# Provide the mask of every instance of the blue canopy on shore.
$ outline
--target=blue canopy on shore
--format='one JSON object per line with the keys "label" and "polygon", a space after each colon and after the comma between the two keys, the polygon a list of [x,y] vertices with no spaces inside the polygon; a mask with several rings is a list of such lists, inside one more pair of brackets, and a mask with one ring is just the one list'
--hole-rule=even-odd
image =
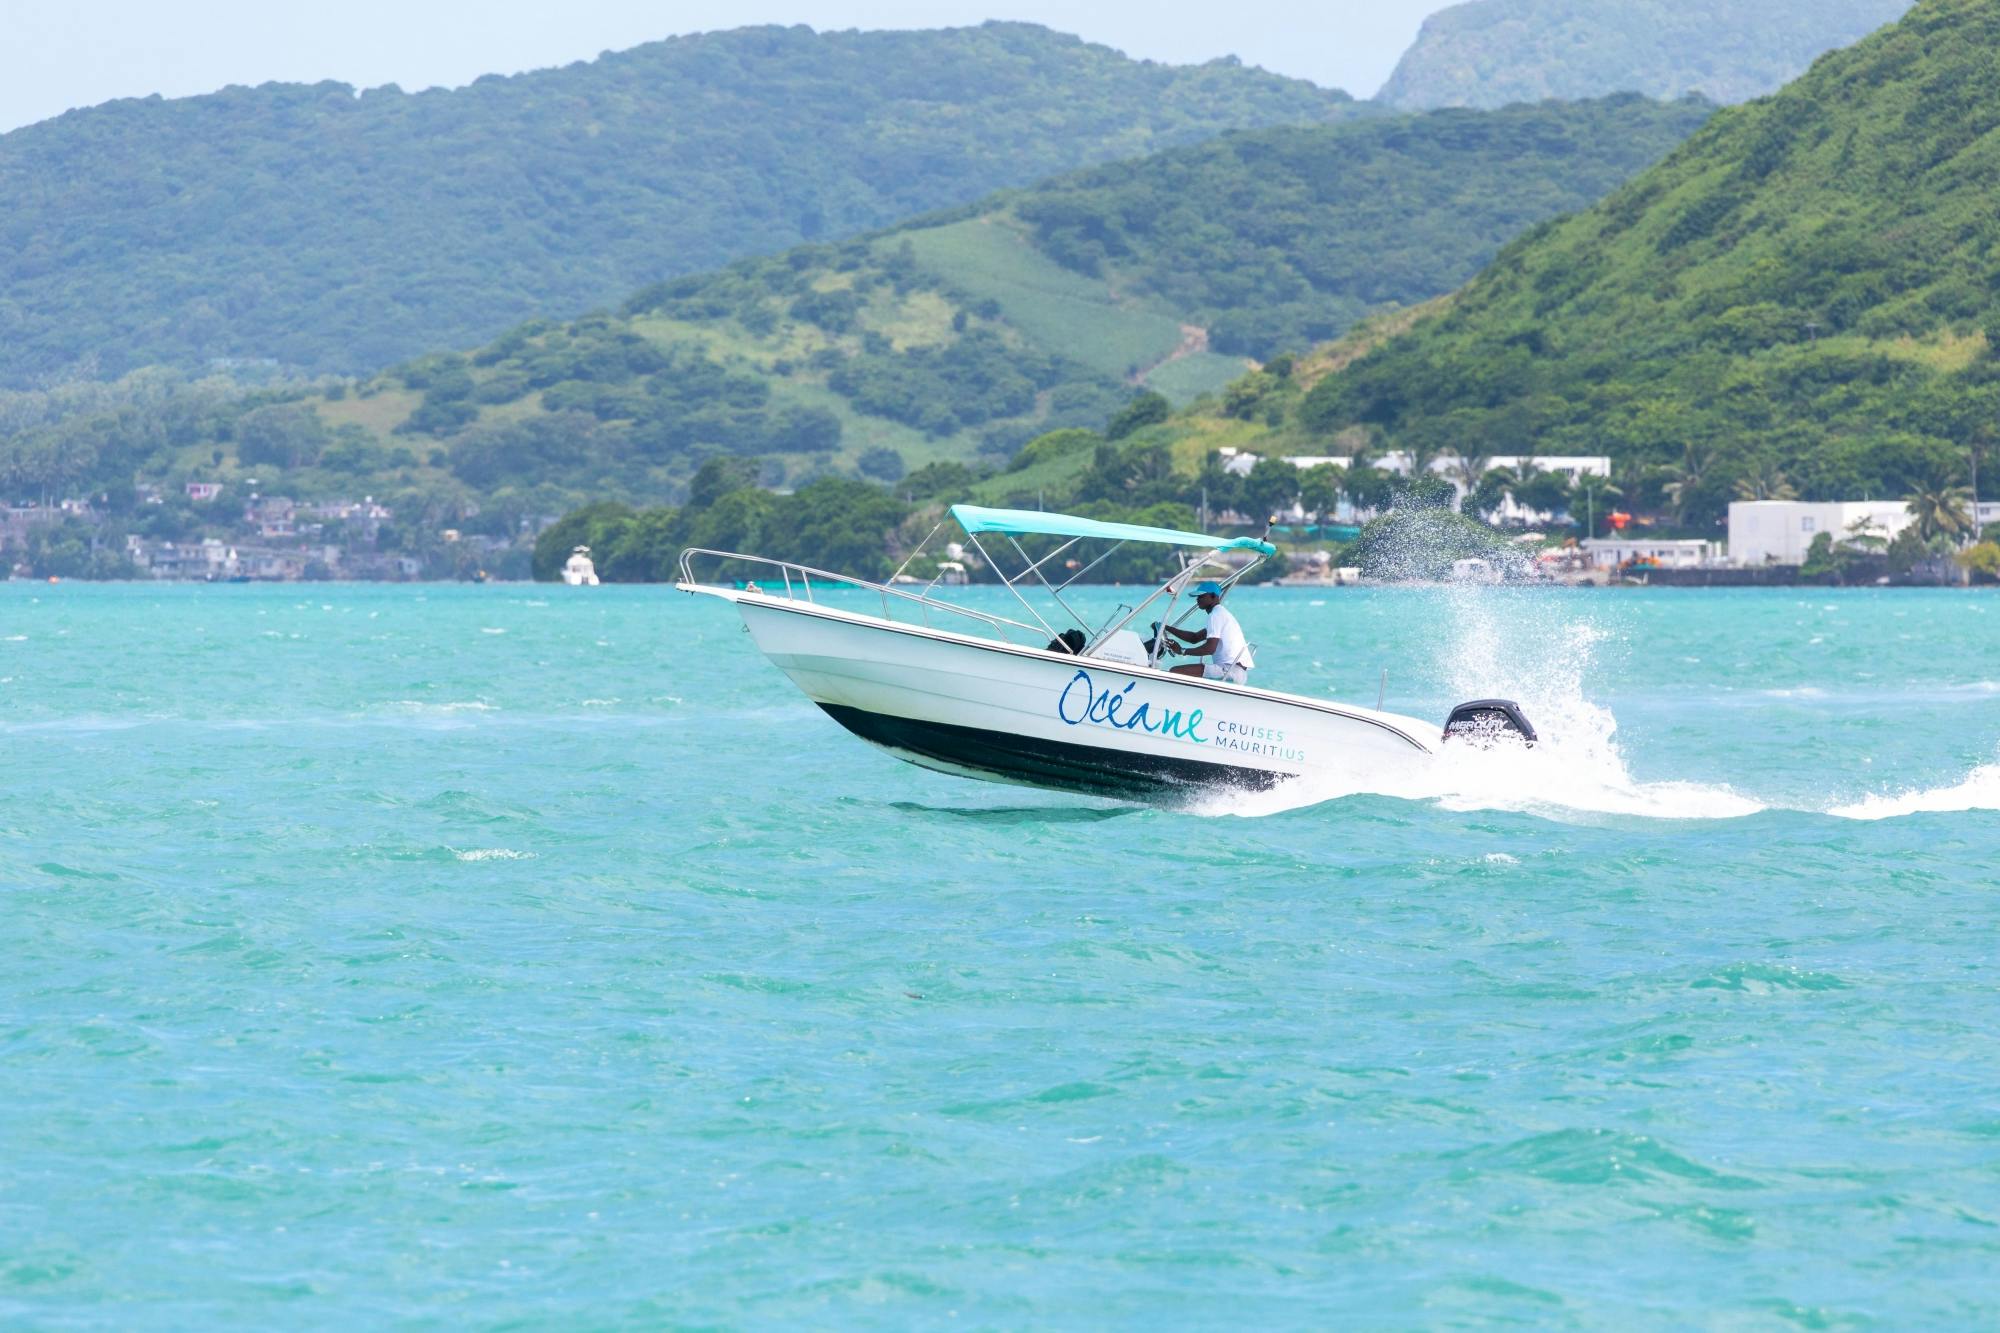
{"label": "blue canopy on shore", "polygon": [[1100,521],[1081,517],[1037,511],[994,509],[968,505],[953,505],[951,515],[970,536],[981,533],[1028,534],[1140,542],[1207,549],[1220,552],[1246,551],[1272,557],[1277,552],[1273,545],[1254,538],[1224,538],[1185,531]]}

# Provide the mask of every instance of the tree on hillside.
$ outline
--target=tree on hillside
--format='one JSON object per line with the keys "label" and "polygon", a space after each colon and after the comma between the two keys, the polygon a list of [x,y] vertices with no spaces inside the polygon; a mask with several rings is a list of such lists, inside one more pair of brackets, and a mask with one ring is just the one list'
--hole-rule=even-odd
{"label": "tree on hillside", "polygon": [[1485,470],[1466,493],[1460,505],[1463,514],[1482,519],[1498,511],[1519,480],[1519,476],[1513,468],[1498,467]]}
{"label": "tree on hillside", "polygon": [[1280,458],[1263,457],[1255,463],[1244,484],[1244,499],[1251,511],[1249,515],[1256,524],[1290,509],[1301,491],[1301,474],[1294,465]]}
{"label": "tree on hillside", "polygon": [[696,472],[689,485],[689,508],[706,509],[728,493],[757,486],[762,468],[761,459],[721,456],[707,459]]}
{"label": "tree on hillside", "polygon": [[1335,464],[1322,463],[1303,470],[1298,477],[1298,499],[1315,526],[1322,526],[1329,515],[1336,510],[1345,480],[1346,472]]}
{"label": "tree on hillside", "polygon": [[1523,464],[1522,474],[1516,481],[1512,489],[1516,502],[1524,508],[1537,513],[1556,514],[1566,511],[1569,500],[1569,478],[1562,472],[1536,470],[1531,459]]}
{"label": "tree on hillside", "polygon": [[1705,484],[1712,459],[1711,452],[1692,443],[1684,444],[1681,460],[1666,467],[1666,480],[1662,490],[1676,524],[1685,524],[1692,503]]}
{"label": "tree on hillside", "polygon": [[1136,395],[1106,426],[1105,438],[1116,441],[1144,427],[1166,421],[1172,413],[1172,403],[1164,396],[1154,391],[1146,390]]}
{"label": "tree on hillside", "polygon": [[857,469],[864,476],[878,481],[892,483],[902,478],[907,468],[902,455],[894,448],[878,447],[864,451],[857,460]]}
{"label": "tree on hillside", "polygon": [[1204,505],[1211,515],[1226,511],[1241,511],[1247,503],[1243,497],[1243,479],[1227,469],[1225,460],[1219,450],[1210,450],[1204,457],[1200,472],[1189,492],[1196,502]]}
{"label": "tree on hillside", "polygon": [[1358,461],[1348,472],[1345,481],[1345,487],[1348,497],[1357,508],[1364,511],[1382,512],[1387,510],[1394,504],[1398,480],[1395,475],[1380,467]]}

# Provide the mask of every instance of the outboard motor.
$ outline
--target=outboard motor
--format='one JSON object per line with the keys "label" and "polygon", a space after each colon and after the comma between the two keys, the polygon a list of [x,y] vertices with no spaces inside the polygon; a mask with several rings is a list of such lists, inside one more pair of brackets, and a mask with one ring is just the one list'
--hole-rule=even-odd
{"label": "outboard motor", "polygon": [[1452,711],[1445,724],[1442,738],[1443,742],[1464,741],[1484,750],[1504,741],[1531,747],[1538,741],[1537,733],[1516,703],[1508,700],[1488,699],[1463,703]]}

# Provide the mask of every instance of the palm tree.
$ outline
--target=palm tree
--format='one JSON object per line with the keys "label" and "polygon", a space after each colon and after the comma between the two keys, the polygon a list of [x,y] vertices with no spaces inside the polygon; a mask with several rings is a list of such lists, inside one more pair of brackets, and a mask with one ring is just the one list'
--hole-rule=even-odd
{"label": "palm tree", "polygon": [[1453,480],[1467,493],[1475,489],[1492,466],[1492,456],[1484,453],[1469,454],[1459,450],[1452,455],[1448,475]]}
{"label": "palm tree", "polygon": [[1975,526],[1969,510],[1970,491],[1946,479],[1934,477],[1920,484],[1906,499],[1909,511],[1914,518],[1918,537],[1927,544],[1942,538],[1958,544],[1974,532]]}
{"label": "palm tree", "polygon": [[1662,488],[1677,525],[1684,524],[1689,505],[1704,483],[1712,458],[1710,452],[1691,444],[1684,444],[1683,455],[1679,463],[1668,465],[1667,474],[1670,478]]}
{"label": "palm tree", "polygon": [[1461,511],[1481,519],[1504,508],[1507,500],[1520,480],[1519,476],[1511,467],[1489,467],[1480,474],[1461,503]]}
{"label": "palm tree", "polygon": [[1443,450],[1426,440],[1420,437],[1414,440],[1404,442],[1403,450],[1409,461],[1409,480],[1414,482],[1432,474],[1433,464],[1443,457]]}
{"label": "palm tree", "polygon": [[1483,454],[1468,454],[1462,450],[1456,450],[1446,455],[1444,476],[1457,487],[1460,502],[1473,493],[1490,462],[1490,456]]}
{"label": "palm tree", "polygon": [[1798,499],[1798,492],[1784,472],[1769,462],[1760,462],[1745,476],[1737,480],[1733,490],[1740,501],[1789,501]]}

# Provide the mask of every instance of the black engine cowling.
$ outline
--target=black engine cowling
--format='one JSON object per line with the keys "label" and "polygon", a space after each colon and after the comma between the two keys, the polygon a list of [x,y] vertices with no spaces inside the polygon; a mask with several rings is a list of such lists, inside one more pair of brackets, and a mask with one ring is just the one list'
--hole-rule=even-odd
{"label": "black engine cowling", "polygon": [[1503,741],[1532,747],[1539,740],[1535,730],[1515,701],[1488,699],[1463,703],[1452,711],[1444,725],[1443,742],[1462,741],[1484,748]]}

